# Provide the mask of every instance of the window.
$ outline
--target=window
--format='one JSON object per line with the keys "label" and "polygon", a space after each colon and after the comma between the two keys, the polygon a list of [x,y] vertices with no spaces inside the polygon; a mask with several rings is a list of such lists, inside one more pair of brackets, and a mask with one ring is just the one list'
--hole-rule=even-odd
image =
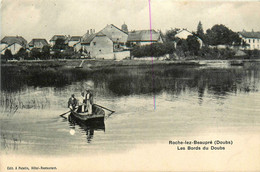
{"label": "window", "polygon": [[254,38],[253,40],[253,44],[255,42]]}
{"label": "window", "polygon": [[250,44],[250,40],[249,38],[249,42]]}
{"label": "window", "polygon": [[96,44],[96,42],[93,42],[94,47]]}

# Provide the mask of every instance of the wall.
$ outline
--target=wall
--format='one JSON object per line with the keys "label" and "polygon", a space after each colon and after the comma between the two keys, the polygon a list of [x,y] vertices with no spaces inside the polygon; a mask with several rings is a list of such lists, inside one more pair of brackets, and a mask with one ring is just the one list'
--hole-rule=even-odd
{"label": "wall", "polygon": [[118,60],[122,60],[126,58],[130,57],[130,51],[122,51],[120,52],[116,52],[104,54],[100,54],[96,55],[96,58],[99,59],[109,59]]}
{"label": "wall", "polygon": [[260,39],[254,38],[243,38],[243,41],[244,39],[246,43],[250,45],[250,46],[247,48],[251,50],[256,49],[260,50]]}
{"label": "wall", "polygon": [[91,41],[89,49],[88,53],[89,51],[91,56],[91,57],[95,57],[100,54],[104,54],[113,53],[113,43],[111,39],[110,39],[106,36],[97,36]]}
{"label": "wall", "polygon": [[81,43],[78,43],[73,46],[74,50],[74,51],[78,52],[81,48],[81,46],[82,48]]}
{"label": "wall", "polygon": [[55,43],[55,41],[50,41],[51,48],[52,47],[53,47]]}
{"label": "wall", "polygon": [[19,44],[15,43],[8,47],[9,51],[10,49],[13,55],[17,53],[23,46],[22,46]]}
{"label": "wall", "polygon": [[69,41],[68,44],[68,46],[73,47],[74,45],[75,44],[79,42],[80,41]]}

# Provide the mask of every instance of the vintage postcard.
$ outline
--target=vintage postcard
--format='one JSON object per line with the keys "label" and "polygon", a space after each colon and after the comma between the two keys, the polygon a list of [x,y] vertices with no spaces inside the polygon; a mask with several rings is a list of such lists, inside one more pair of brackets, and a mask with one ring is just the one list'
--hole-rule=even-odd
{"label": "vintage postcard", "polygon": [[260,1],[206,1],[148,0],[1,0],[1,54],[0,111],[0,172],[22,172],[26,171],[37,172],[123,171],[260,171],[260,7]]}

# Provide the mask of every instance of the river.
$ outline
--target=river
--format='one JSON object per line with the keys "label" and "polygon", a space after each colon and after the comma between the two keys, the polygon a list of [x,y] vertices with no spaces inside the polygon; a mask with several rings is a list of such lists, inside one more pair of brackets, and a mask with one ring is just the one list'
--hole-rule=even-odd
{"label": "river", "polygon": [[[164,143],[175,138],[182,137],[187,138],[212,131],[216,133],[227,132],[259,132],[260,120],[260,62],[247,62],[242,66],[217,66],[165,65],[145,66],[111,67],[93,70],[83,69],[35,68],[25,69],[21,67],[3,67],[1,75],[1,108],[0,112],[1,140],[1,154],[40,155],[53,155],[90,154],[116,152],[123,152],[134,149],[138,145]],[[69,114],[64,115],[64,119],[58,115],[68,111],[67,104],[68,99],[73,92],[78,98],[81,91],[90,86],[94,94],[94,102],[117,112],[110,115],[106,110],[106,117],[103,125],[97,126],[89,126],[79,125],[69,119]]]}

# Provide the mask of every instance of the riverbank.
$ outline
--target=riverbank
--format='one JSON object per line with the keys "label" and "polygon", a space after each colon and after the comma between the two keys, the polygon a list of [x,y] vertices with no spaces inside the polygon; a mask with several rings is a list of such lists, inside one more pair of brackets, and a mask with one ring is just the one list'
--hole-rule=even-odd
{"label": "riverbank", "polygon": [[230,65],[243,65],[244,62],[260,62],[260,59],[246,59],[240,60],[242,59],[236,60],[177,60],[173,61],[159,60],[125,60],[117,61],[113,60],[81,59],[60,59],[58,60],[37,60],[15,61],[11,61],[3,62],[2,61],[1,66],[10,66],[31,67],[53,68],[80,68],[91,69],[103,67],[107,67],[132,66],[140,66],[161,65],[185,65],[202,66],[216,64],[218,63]]}

